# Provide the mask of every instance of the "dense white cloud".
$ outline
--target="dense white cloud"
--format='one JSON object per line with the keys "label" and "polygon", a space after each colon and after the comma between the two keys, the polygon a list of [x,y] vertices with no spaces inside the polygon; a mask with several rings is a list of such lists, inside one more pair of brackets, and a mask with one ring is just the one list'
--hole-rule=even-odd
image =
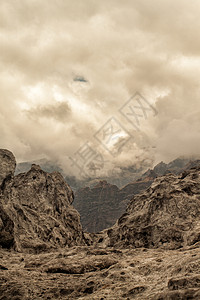
{"label": "dense white cloud", "polygon": [[[87,141],[104,155],[109,167],[131,164],[149,158],[155,161],[163,160],[167,161],[181,155],[200,155],[200,111],[199,90],[200,59],[199,55],[200,41],[198,37],[200,25],[200,2],[196,0],[189,1],[183,0],[158,0],[150,1],[146,0],[124,1],[115,0],[101,1],[87,0],[83,1],[55,0],[46,1],[32,0],[10,0],[0,2],[0,127],[0,147],[12,150],[19,161],[45,157],[60,161],[69,172],[75,172],[68,158],[82,145]],[[95,140],[94,135],[101,126],[113,115],[133,137],[115,158]],[[141,131],[137,132],[131,124],[119,113],[119,109],[137,90],[157,109],[157,116],[150,116],[141,126]]]}

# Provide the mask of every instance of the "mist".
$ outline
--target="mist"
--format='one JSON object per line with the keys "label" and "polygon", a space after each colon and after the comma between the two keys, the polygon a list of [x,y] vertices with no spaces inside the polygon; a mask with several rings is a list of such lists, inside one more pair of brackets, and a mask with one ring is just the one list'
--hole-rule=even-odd
{"label": "mist", "polygon": [[[199,86],[200,64],[199,50],[200,46],[199,34],[200,22],[200,2],[183,0],[143,1],[121,1],[117,0],[99,1],[87,0],[83,1],[53,0],[48,1],[26,0],[15,1],[9,0],[0,2],[0,136],[0,147],[11,150],[19,162],[45,158],[60,163],[67,174],[80,175],[80,169],[77,165],[79,153],[91,155],[87,161],[88,167],[101,175],[110,170],[139,163],[148,160],[150,166],[162,160],[166,162],[181,156],[196,157],[200,155],[200,90]],[[129,108],[134,108],[136,116],[126,113]],[[111,128],[115,134],[111,136]]]}

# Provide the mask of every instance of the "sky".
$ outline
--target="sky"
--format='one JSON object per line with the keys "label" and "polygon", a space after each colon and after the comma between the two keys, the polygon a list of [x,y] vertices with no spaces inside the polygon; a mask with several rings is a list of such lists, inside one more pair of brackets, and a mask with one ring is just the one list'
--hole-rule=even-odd
{"label": "sky", "polygon": [[101,0],[73,0],[2,0],[0,4],[0,147],[11,150],[19,162],[46,158],[52,161],[57,161],[65,169],[66,173],[79,176],[84,168],[95,176],[113,168],[116,172],[123,166],[142,163],[155,164],[162,160],[167,162],[181,156],[200,156],[200,89],[199,85],[200,71],[200,1],[196,0]]}

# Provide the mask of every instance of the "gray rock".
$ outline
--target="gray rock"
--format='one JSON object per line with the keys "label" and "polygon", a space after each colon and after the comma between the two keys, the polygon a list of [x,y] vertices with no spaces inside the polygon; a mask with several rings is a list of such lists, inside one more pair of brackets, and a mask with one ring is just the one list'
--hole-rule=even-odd
{"label": "gray rock", "polygon": [[[3,179],[0,192],[0,245],[10,250],[0,248],[0,300],[6,299],[10,300],[61,299],[97,299],[101,300],[128,299],[160,300],[175,299],[200,299],[200,206],[200,169],[197,165],[193,168],[179,175],[169,174],[156,179],[146,191],[131,200],[126,212],[113,227],[98,234],[83,234],[78,213],[71,205],[73,201],[73,192],[58,172],[46,173],[37,165],[33,165],[30,171],[14,177],[12,173],[1,171]],[[86,237],[90,243],[90,247],[85,244]],[[10,164],[6,162],[8,171]],[[49,249],[53,251],[40,251]]]}
{"label": "gray rock", "polygon": [[29,300],[42,299],[64,299],[69,300],[78,299],[97,300],[104,299],[108,300],[129,299],[145,300],[194,299],[200,299],[200,256],[199,245],[193,249],[189,247],[186,249],[173,250],[155,249],[124,249],[108,248],[104,249],[85,246],[77,246],[70,248],[61,249],[57,251],[41,253],[36,255],[11,251],[0,250],[0,259],[4,268],[0,270],[0,299],[16,300],[23,299]]}
{"label": "gray rock", "polygon": [[116,185],[110,184],[112,181],[112,176],[106,180],[97,181],[97,179],[92,182],[91,181],[89,186],[76,190],[74,205],[76,209],[80,212],[83,229],[91,233],[96,233],[114,225],[117,219],[126,211],[127,203],[132,199],[134,195],[139,194],[148,188],[157,176],[162,176],[168,173],[177,174],[181,173],[185,170],[189,170],[190,168],[199,164],[198,159],[197,161],[179,158],[167,164],[162,162],[158,164],[152,169],[148,169],[140,178],[134,179],[134,175],[137,169],[131,168],[124,169],[123,174],[117,175],[121,178],[125,177],[132,172],[132,177],[127,177],[131,180],[124,186],[119,189]]}
{"label": "gray rock", "polygon": [[8,215],[3,208],[3,207],[0,203],[0,246],[2,246],[4,248],[9,248],[13,246],[14,244],[14,224],[10,217]]}
{"label": "gray rock", "polygon": [[128,206],[126,213],[121,216],[114,226],[109,229],[104,231],[101,235],[100,242],[109,246],[122,247],[132,247],[137,248],[139,247],[152,248],[175,249],[194,244],[200,241],[200,224],[199,220],[200,216],[200,167],[195,167],[179,175],[169,174],[158,178],[152,183],[151,187],[144,192],[133,197]]}
{"label": "gray rock", "polygon": [[[1,244],[13,246],[17,251],[38,252],[52,248],[79,245],[84,245],[85,241],[80,221],[80,217],[77,211],[71,205],[74,197],[71,189],[59,172],[48,173],[44,171],[37,165],[32,165],[31,170],[13,177],[14,165],[15,161],[10,153],[3,150],[1,153],[1,162],[3,166],[1,174],[7,177],[4,181],[0,199],[1,209],[0,218],[0,238]],[[9,161],[8,157],[12,157]]]}
{"label": "gray rock", "polygon": [[4,149],[0,149],[0,188],[4,184],[7,179],[11,178],[14,174],[16,165],[16,161],[14,155],[9,151]]}

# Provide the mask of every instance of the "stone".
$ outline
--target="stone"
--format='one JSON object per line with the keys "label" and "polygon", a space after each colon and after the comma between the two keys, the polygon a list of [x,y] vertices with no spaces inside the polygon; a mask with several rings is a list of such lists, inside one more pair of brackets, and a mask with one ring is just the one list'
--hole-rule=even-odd
{"label": "stone", "polygon": [[5,181],[10,179],[14,174],[16,165],[16,161],[14,155],[9,151],[5,149],[1,149],[0,152],[0,187],[3,188],[3,186],[5,183]]}
{"label": "stone", "polygon": [[1,177],[4,182],[0,197],[0,230],[0,242],[2,246],[13,247],[18,251],[38,252],[47,250],[51,248],[64,247],[70,247],[76,245],[84,245],[85,241],[80,220],[80,216],[76,210],[71,205],[74,198],[73,192],[62,176],[59,172],[48,173],[44,171],[37,165],[33,164],[31,168],[28,172],[13,176],[14,172],[15,160],[13,155],[4,150],[0,150],[0,156],[3,167],[1,170]]}
{"label": "stone", "polygon": [[5,269],[0,269],[0,299],[24,299],[28,300],[43,299],[62,299],[70,300],[77,299],[98,300],[102,299],[111,300],[119,299],[158,300],[180,299],[184,300],[189,299],[199,299],[200,293],[200,256],[199,245],[196,248],[190,247],[183,249],[172,250],[156,249],[119,249],[110,247],[104,248],[89,246],[75,246],[71,248],[64,248],[51,252],[45,252],[36,254],[14,252],[0,249],[0,260]]}
{"label": "stone", "polygon": [[8,248],[8,249],[14,245],[14,224],[12,220],[8,215],[3,208],[3,207],[0,203],[0,246],[2,246],[4,248]]}
{"label": "stone", "polygon": [[[158,164],[152,169],[148,169],[141,177],[136,180],[132,180],[121,188],[113,184],[112,184],[105,180],[100,181],[91,186],[89,186],[76,190],[74,205],[81,215],[81,220],[84,230],[92,233],[96,233],[114,225],[117,219],[126,211],[126,207],[129,201],[136,195],[146,190],[153,182],[158,177],[167,174],[180,174],[182,172],[198,165],[200,161],[191,161],[188,159],[181,159],[179,158],[167,164],[162,162]],[[126,174],[124,169],[123,177]],[[133,173],[137,171],[133,169]],[[131,170],[127,170],[128,174]],[[112,178],[110,178],[111,182]]]}
{"label": "stone", "polygon": [[[181,299],[200,299],[200,177],[200,167],[196,164],[190,169],[178,175],[170,174],[155,178],[150,187],[140,194],[133,196],[129,203],[126,211],[112,227],[95,234],[83,233],[79,215],[72,206],[74,197],[73,192],[59,172],[46,173],[37,165],[32,165],[31,170],[15,176],[11,167],[1,159],[9,172],[0,170],[2,177],[2,181],[0,193],[0,300],[71,299],[103,300],[128,299],[158,300]],[[102,191],[102,199],[111,191],[110,195],[114,201],[120,190],[116,188],[111,188],[108,183],[103,181],[96,185],[96,192]],[[149,171],[139,182],[148,182],[153,173]],[[127,189],[128,198],[132,193],[130,185]]]}
{"label": "stone", "polygon": [[200,224],[199,220],[200,214],[200,167],[194,167],[185,174],[176,175],[170,174],[156,178],[150,187],[142,193],[133,197],[128,206],[126,211],[119,219],[114,226],[106,230],[98,236],[98,240],[101,236],[101,243],[114,247],[131,247],[136,248],[140,247],[151,248],[176,249],[194,244],[200,241]]}

